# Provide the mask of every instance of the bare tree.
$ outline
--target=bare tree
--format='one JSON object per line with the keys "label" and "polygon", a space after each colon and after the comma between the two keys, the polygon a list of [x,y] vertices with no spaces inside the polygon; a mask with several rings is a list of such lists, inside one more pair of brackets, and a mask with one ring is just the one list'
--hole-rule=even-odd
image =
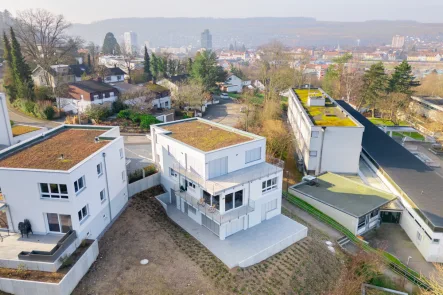
{"label": "bare tree", "polygon": [[125,69],[129,77],[128,79],[128,83],[132,83],[131,74],[134,69],[134,61],[136,57],[136,55],[131,50],[131,48],[129,48],[124,44],[120,44],[121,52]]}
{"label": "bare tree", "polygon": [[140,112],[147,113],[152,109],[152,103],[155,98],[156,100],[156,94],[149,90],[144,87],[137,87],[136,89],[122,93],[119,98],[120,100],[131,108]]}
{"label": "bare tree", "polygon": [[179,86],[180,90],[175,93],[174,98],[174,102],[177,106],[182,107],[187,107],[191,109],[197,109],[201,111],[203,107],[208,99],[208,94],[205,90],[204,86],[195,81],[191,81],[187,83],[183,83]]}
{"label": "bare tree", "polygon": [[442,264],[434,263],[435,269],[435,270],[430,276],[430,280],[429,278],[428,282],[431,288],[428,290],[421,289],[420,295],[439,295],[443,294],[443,266]]}
{"label": "bare tree", "polygon": [[[17,36],[21,43],[23,51],[27,59],[32,61],[39,65],[48,73],[51,65],[58,64],[70,54],[72,54],[73,50],[82,44],[83,41],[78,37],[69,37],[66,32],[71,25],[62,15],[56,15],[44,9],[29,9],[22,11],[18,11],[15,26]],[[45,74],[48,86],[50,81],[49,74]]]}

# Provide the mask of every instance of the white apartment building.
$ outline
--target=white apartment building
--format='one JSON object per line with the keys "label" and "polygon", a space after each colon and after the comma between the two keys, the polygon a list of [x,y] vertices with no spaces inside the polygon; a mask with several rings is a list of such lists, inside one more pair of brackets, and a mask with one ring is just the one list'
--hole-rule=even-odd
{"label": "white apartment building", "polygon": [[327,172],[357,174],[359,169],[359,161],[361,149],[361,145],[364,129],[363,125],[356,120],[333,99],[320,88],[316,89],[290,89],[288,103],[288,119],[296,139],[297,151],[307,173],[317,175],[323,172]]}
{"label": "white apartment building", "polygon": [[129,32],[125,32],[124,35],[124,45],[127,52],[136,53],[138,52],[138,38],[136,33],[131,31]]}
{"label": "white apartment building", "polygon": [[210,230],[222,240],[233,234],[250,228],[281,214],[282,184],[282,163],[278,166],[270,163],[266,159],[266,138],[198,118],[169,122],[151,126],[152,146],[152,152],[161,172],[161,182],[170,194],[170,203],[176,208],[199,224]]}
{"label": "white apartment building", "polygon": [[8,146],[13,144],[13,135],[11,129],[10,121],[7,106],[6,97],[4,93],[0,93],[0,146]]}
{"label": "white apartment building", "polygon": [[79,241],[86,238],[93,239],[98,237],[124,207],[128,199],[124,145],[118,127],[85,126],[75,125],[62,125],[43,134],[27,140],[3,150],[0,153],[0,210],[6,213],[9,230],[15,232],[19,232],[18,225],[26,219],[30,221],[34,235],[56,234],[62,235],[70,230],[75,230]]}

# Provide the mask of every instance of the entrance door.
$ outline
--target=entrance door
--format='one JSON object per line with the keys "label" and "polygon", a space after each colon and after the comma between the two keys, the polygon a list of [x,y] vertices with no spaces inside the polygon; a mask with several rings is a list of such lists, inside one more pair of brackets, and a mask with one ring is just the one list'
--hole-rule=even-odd
{"label": "entrance door", "polygon": [[382,222],[387,223],[396,223],[398,224],[400,222],[401,212],[386,211],[382,211],[380,212],[381,220]]}
{"label": "entrance door", "polygon": [[72,229],[71,217],[70,215],[66,215],[53,213],[47,213],[47,217],[48,227],[50,232],[62,233],[66,233],[71,229]]}

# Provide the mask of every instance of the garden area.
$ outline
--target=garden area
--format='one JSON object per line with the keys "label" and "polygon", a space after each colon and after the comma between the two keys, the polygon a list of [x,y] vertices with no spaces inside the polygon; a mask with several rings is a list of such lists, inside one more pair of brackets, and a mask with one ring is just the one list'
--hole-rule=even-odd
{"label": "garden area", "polygon": [[158,172],[158,170],[154,164],[150,164],[141,169],[137,169],[128,175],[128,180],[129,184],[130,184],[137,181],[149,176],[150,176]]}
{"label": "garden area", "polygon": [[366,118],[370,121],[375,125],[380,126],[389,126],[387,127],[394,126],[410,126],[410,124],[408,122],[402,121],[397,125],[392,120],[380,118],[372,117],[368,118]]}

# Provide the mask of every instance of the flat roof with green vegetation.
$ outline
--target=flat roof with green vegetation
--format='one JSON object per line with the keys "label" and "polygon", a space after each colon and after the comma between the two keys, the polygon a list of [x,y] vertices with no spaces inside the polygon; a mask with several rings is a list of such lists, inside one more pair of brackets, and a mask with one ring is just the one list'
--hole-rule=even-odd
{"label": "flat roof with green vegetation", "polygon": [[66,128],[52,136],[19,149],[15,152],[0,159],[0,168],[18,168],[37,169],[60,170],[68,170],[70,169],[109,143],[109,140],[101,140],[95,143],[95,139],[108,130]]}
{"label": "flat roof with green vegetation", "polygon": [[293,187],[294,190],[297,190],[321,202],[331,206],[355,217],[360,217],[388,203],[397,198],[393,195],[371,187],[361,183],[356,182],[340,175],[328,172],[317,177],[317,185],[310,185],[306,183]]}
{"label": "flat roof with green vegetation", "polygon": [[212,124],[206,123],[200,120],[192,120],[190,121],[186,121],[165,125],[158,126],[161,128],[172,132],[169,136],[175,139],[200,150],[206,152],[230,146],[254,140],[254,138],[246,136],[236,132],[220,128]]}
{"label": "flat roof with green vegetation", "polygon": [[12,129],[12,133],[14,137],[29,133],[35,131],[39,130],[40,128],[35,127],[26,125],[15,125],[10,129]]}
{"label": "flat roof with green vegetation", "polygon": [[[320,90],[316,89],[294,89],[294,91],[306,111],[311,119],[314,125],[321,126],[331,127],[333,126],[342,127],[346,126],[351,127],[357,126],[355,122],[351,119],[348,116],[344,111],[327,97],[322,94]],[[325,97],[325,106],[308,106],[308,96],[321,96]]]}

